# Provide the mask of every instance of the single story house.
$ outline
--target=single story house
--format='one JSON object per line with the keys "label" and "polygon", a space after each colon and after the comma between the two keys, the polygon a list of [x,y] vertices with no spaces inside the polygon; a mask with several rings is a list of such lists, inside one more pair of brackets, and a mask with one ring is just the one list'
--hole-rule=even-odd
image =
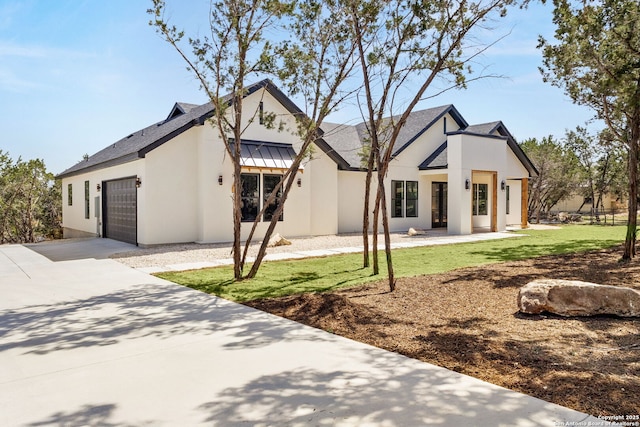
{"label": "single story house", "polygon": [[[212,104],[197,105],[176,103],[165,119],[119,140],[61,173],[63,200],[63,224],[65,237],[103,236],[144,246],[160,244],[191,242],[207,243],[232,241],[232,166],[217,130],[206,121],[213,113]],[[508,224],[527,225],[527,180],[538,173],[502,122],[470,126],[453,105],[413,112],[396,143],[386,180],[391,230],[404,231],[411,227],[425,229],[445,227],[449,234],[469,234],[479,229],[504,230]],[[328,123],[322,127],[324,136],[316,141],[311,158],[299,170],[276,231],[288,237],[326,235],[361,231],[365,174],[360,157],[364,136],[364,124],[353,126]],[[300,147],[300,141],[293,132],[267,128],[257,120],[247,120],[242,142],[243,220],[248,222],[241,235],[246,238],[252,222]],[[295,129],[294,115],[302,114],[301,110],[268,79],[249,86],[245,98],[245,111],[266,111],[276,114],[285,129]],[[273,211],[267,210],[256,235],[264,232]]]}

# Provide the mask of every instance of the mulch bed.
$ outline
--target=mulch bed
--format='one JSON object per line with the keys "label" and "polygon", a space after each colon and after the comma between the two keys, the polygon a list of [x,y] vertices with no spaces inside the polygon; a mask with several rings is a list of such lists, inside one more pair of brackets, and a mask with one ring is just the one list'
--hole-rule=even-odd
{"label": "mulch bed", "polygon": [[396,290],[390,294],[385,281],[328,293],[299,295],[251,302],[247,305],[343,336],[440,366],[592,415],[640,415],[640,320],[601,316],[589,318],[566,318],[550,315],[523,315],[518,313],[516,301],[518,289],[529,281],[539,278],[571,279],[640,289],[640,262],[620,263],[621,248],[587,253],[555,256],[462,269],[444,274],[398,279]]}

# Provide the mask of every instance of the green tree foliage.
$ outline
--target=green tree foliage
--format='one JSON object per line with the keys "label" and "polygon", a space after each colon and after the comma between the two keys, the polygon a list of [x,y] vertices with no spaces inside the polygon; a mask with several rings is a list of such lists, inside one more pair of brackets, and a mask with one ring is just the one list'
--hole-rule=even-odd
{"label": "green tree foliage", "polygon": [[61,225],[61,200],[60,183],[56,183],[52,174],[46,171],[45,163],[40,159],[24,161],[20,158],[14,162],[9,154],[0,150],[0,243],[18,243],[35,242],[43,238],[60,237]]}
{"label": "green tree foliage", "polygon": [[539,47],[543,49],[544,65],[541,69],[545,80],[558,87],[562,87],[575,103],[588,106],[593,109],[597,118],[604,120],[612,137],[627,148],[628,156],[629,220],[623,258],[628,260],[635,256],[635,247],[638,203],[637,199],[638,163],[640,148],[640,2],[636,0],[554,0],[554,22],[557,26],[554,45],[541,37]]}
{"label": "green tree foliage", "polygon": [[530,178],[529,185],[528,216],[535,219],[538,224],[542,218],[547,216],[551,209],[560,201],[569,197],[577,191],[582,181],[582,175],[580,174],[579,161],[575,154],[564,146],[552,136],[548,136],[539,141],[535,138],[528,139],[520,145],[536,167],[539,173],[537,177]]}
{"label": "green tree foliage", "polygon": [[567,131],[564,144],[566,148],[575,154],[579,162],[578,168],[580,180],[578,194],[591,199],[597,216],[599,211],[606,208],[604,204],[604,195],[609,194],[616,195],[618,199],[624,199],[627,190],[624,178],[626,161],[626,154],[620,145],[609,139],[610,134],[607,130],[591,135],[586,128],[578,126],[575,130]]}

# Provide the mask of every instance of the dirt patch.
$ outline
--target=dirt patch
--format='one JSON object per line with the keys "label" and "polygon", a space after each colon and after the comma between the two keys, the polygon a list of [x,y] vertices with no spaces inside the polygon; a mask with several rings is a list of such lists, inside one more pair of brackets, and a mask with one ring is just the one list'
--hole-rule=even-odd
{"label": "dirt patch", "polygon": [[621,249],[616,249],[467,268],[444,274],[399,279],[396,291],[390,294],[385,281],[330,293],[301,295],[250,302],[250,306],[343,336],[434,364],[555,403],[594,415],[639,415],[640,409],[640,319],[622,319],[613,317],[565,318],[549,315],[522,315],[517,312],[516,298],[519,287],[536,278],[555,278],[581,280],[640,289],[640,266],[637,261],[629,264],[619,264]]}

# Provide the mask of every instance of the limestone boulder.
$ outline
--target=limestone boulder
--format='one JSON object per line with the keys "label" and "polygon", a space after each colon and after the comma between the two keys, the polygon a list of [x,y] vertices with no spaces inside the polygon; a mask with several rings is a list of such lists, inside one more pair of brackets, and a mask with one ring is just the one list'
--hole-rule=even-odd
{"label": "limestone boulder", "polygon": [[291,241],[288,240],[278,233],[277,233],[271,237],[269,241],[267,246],[270,247],[283,246],[287,245],[291,245]]}
{"label": "limestone boulder", "polygon": [[424,230],[420,229],[416,229],[412,227],[412,228],[409,229],[407,234],[410,236],[423,235],[427,234],[426,233]]}
{"label": "limestone boulder", "polygon": [[601,285],[587,282],[552,279],[543,279],[530,282],[519,290],[517,301],[520,312],[530,314],[536,314],[547,312],[563,316],[588,316],[604,314],[625,317],[640,317],[640,292],[630,288]]}

